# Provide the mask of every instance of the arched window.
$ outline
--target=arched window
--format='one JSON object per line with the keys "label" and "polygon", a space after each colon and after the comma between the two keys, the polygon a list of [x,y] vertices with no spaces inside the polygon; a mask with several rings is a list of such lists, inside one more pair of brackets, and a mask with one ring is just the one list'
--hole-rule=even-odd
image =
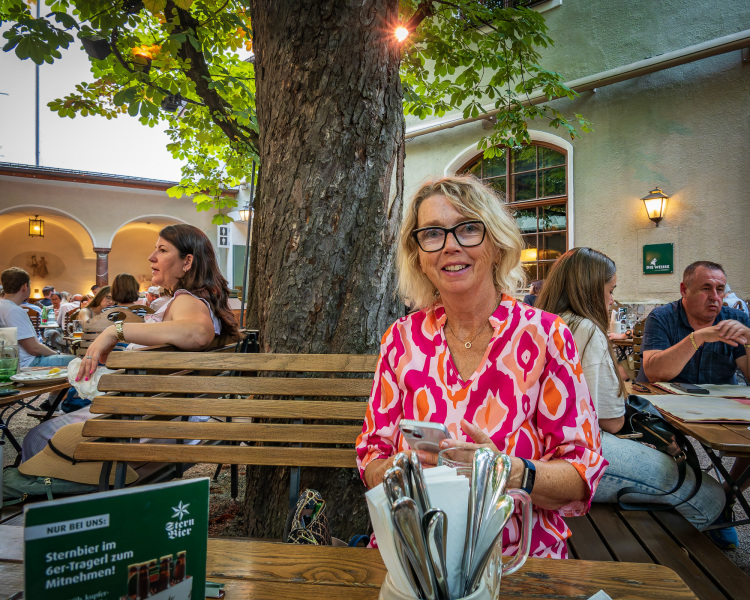
{"label": "arched window", "polygon": [[568,247],[568,220],[567,151],[549,144],[537,142],[530,145],[498,152],[495,157],[486,159],[480,154],[460,169],[459,173],[471,173],[498,190],[504,192],[524,238],[525,248],[522,254],[522,262],[529,280],[544,279],[551,265]]}

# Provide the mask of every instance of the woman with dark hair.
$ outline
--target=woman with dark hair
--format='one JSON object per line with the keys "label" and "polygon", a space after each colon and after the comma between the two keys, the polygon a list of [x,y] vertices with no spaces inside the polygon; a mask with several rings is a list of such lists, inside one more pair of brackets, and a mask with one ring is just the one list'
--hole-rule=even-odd
{"label": "woman with dark hair", "polygon": [[692,469],[688,469],[683,486],[670,494],[678,480],[678,466],[672,458],[657,450],[632,440],[616,437],[624,424],[626,388],[616,366],[614,350],[607,336],[608,310],[614,302],[613,293],[617,283],[616,264],[603,253],[586,247],[570,249],[557,260],[548,274],[534,307],[558,314],[572,331],[581,357],[580,366],[589,388],[602,432],[602,452],[609,465],[595,493],[594,502],[618,502],[618,492],[624,488],[633,487],[643,490],[643,494],[632,493],[623,496],[623,501],[635,504],[671,504],[698,528],[702,529],[713,522],[723,508],[725,496],[718,481],[703,473],[701,487],[693,497],[683,502],[696,486]]}
{"label": "woman with dark hair", "polygon": [[81,308],[75,320],[85,321],[99,315],[103,310],[112,306],[115,304],[112,297],[110,285],[99,288],[96,294],[86,307]]}
{"label": "woman with dark hair", "polygon": [[115,278],[111,286],[112,298],[117,305],[127,307],[136,304],[139,298],[139,285],[137,279],[132,275],[128,273],[120,273]]}
{"label": "woman with dark hair", "polygon": [[138,347],[170,344],[184,350],[202,350],[209,346],[217,335],[236,337],[238,331],[236,322],[228,304],[228,285],[219,270],[211,243],[202,231],[191,225],[180,224],[167,226],[161,231],[154,251],[148,258],[151,263],[153,283],[171,290],[174,296],[154,314],[146,315],[144,323],[118,323],[105,329],[92,344],[82,362],[77,379],[88,378],[105,359],[118,342],[130,343],[132,347]]}

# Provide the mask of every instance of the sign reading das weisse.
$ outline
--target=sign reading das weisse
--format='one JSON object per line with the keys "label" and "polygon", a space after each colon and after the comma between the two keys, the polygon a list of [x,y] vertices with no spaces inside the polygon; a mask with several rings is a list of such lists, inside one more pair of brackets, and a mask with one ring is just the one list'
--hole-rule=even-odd
{"label": "sign reading das weisse", "polygon": [[674,259],[674,253],[673,244],[669,243],[662,244],[643,245],[643,273],[647,275],[656,274],[669,274],[673,273]]}

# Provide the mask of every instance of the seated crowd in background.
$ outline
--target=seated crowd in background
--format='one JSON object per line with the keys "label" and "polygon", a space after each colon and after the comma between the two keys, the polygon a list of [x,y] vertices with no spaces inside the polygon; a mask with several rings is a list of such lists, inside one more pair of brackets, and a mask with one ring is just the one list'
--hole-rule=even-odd
{"label": "seated crowd in background", "polygon": [[5,295],[0,302],[0,327],[16,327],[19,352],[19,367],[45,366],[54,367],[67,365],[73,357],[52,349],[40,342],[33,325],[27,313],[22,307],[28,300],[31,291],[29,274],[22,269],[15,266],[5,270],[0,277]]}

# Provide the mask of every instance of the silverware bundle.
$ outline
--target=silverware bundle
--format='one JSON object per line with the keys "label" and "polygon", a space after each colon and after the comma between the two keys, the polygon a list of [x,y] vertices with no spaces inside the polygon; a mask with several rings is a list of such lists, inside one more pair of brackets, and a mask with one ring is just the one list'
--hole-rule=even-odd
{"label": "silverware bundle", "polygon": [[[396,454],[393,467],[384,474],[384,490],[390,506],[395,535],[396,551],[415,597],[425,600],[452,600],[446,565],[447,517],[444,511],[431,505],[422,469],[416,451],[409,454],[403,453]],[[483,448],[475,451],[472,466],[467,525],[458,597],[469,595],[477,589],[494,547],[514,509],[514,499],[505,493],[511,467],[510,457]]]}

